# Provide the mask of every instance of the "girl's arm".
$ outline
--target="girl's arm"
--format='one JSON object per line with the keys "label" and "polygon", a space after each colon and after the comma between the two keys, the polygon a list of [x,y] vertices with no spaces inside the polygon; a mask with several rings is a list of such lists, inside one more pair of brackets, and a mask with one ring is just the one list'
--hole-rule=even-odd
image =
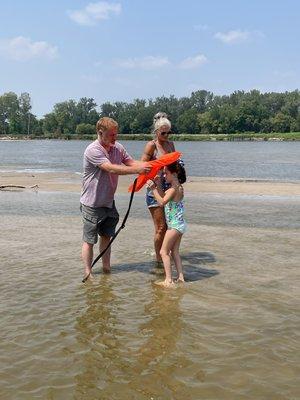
{"label": "girl's arm", "polygon": [[152,181],[148,181],[148,186],[153,192],[153,194],[155,198],[160,206],[164,206],[166,204],[174,197],[176,192],[174,188],[170,188],[168,189],[164,192],[156,183]]}
{"label": "girl's arm", "polygon": [[160,195],[158,190],[156,186],[153,190],[153,194],[157,201],[160,206],[163,206],[167,204],[175,195],[175,189],[173,188],[167,189],[165,193],[164,191],[164,195],[163,197]]}

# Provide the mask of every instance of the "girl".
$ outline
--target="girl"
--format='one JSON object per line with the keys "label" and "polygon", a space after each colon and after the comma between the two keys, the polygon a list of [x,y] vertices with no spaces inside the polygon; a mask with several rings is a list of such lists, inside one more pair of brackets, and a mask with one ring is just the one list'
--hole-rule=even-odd
{"label": "girl", "polygon": [[170,184],[170,187],[164,192],[160,184],[161,180],[159,176],[155,177],[154,181],[148,181],[148,187],[153,190],[153,194],[160,207],[164,206],[167,226],[167,231],[164,238],[160,252],[165,270],[165,281],[157,283],[165,287],[171,287],[174,283],[172,278],[171,261],[171,255],[172,255],[178,275],[175,282],[184,282],[184,279],[181,259],[179,253],[179,249],[182,236],[186,229],[186,225],[183,216],[184,211],[183,202],[184,193],[182,185],[186,180],[186,174],[181,162],[176,162],[169,165],[164,168],[164,175],[166,182]]}

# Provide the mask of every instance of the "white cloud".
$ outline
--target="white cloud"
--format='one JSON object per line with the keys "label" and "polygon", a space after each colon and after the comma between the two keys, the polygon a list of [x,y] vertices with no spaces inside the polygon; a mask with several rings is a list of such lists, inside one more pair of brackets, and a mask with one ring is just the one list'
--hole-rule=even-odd
{"label": "white cloud", "polygon": [[170,63],[167,57],[166,57],[145,56],[147,57],[136,58],[132,58],[120,60],[118,60],[115,62],[117,66],[124,68],[131,69],[137,68],[140,69],[155,69],[163,67],[169,65]]}
{"label": "white cloud", "polygon": [[224,33],[220,32],[217,33],[213,36],[217,39],[221,40],[223,43],[228,44],[232,44],[241,43],[246,41],[250,38],[251,34],[249,31],[233,30]]}
{"label": "white cloud", "polygon": [[25,61],[36,58],[41,58],[52,59],[56,58],[58,54],[58,50],[56,46],[53,46],[44,41],[37,41],[35,42],[28,38],[21,36],[10,39],[0,40],[0,54],[7,58],[12,59],[18,61]]}
{"label": "white cloud", "polygon": [[199,67],[207,62],[208,60],[206,56],[202,54],[200,54],[194,57],[189,57],[183,60],[179,65],[180,68],[183,69],[191,69]]}
{"label": "white cloud", "polygon": [[98,21],[103,20],[107,20],[113,15],[119,15],[121,12],[121,3],[98,2],[96,3],[89,3],[84,9],[71,11],[68,12],[69,17],[74,21],[80,25],[87,26],[91,26],[96,25]]}

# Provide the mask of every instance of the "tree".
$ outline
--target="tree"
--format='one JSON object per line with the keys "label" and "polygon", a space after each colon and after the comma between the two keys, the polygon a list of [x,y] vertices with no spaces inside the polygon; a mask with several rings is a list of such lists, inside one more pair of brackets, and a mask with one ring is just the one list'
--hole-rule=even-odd
{"label": "tree", "polygon": [[288,115],[286,115],[281,112],[278,112],[272,119],[271,117],[272,131],[275,132],[290,132],[291,125],[293,121],[291,117]]}
{"label": "tree", "polygon": [[19,105],[18,98],[16,94],[12,92],[7,92],[9,93],[4,93],[0,98],[0,133],[3,134],[7,134],[11,132],[10,125],[11,121],[17,120],[18,111],[19,109]]}
{"label": "tree", "polygon": [[96,133],[96,130],[95,125],[90,124],[86,123],[81,123],[77,125],[76,130],[76,134],[81,135],[92,135]]}

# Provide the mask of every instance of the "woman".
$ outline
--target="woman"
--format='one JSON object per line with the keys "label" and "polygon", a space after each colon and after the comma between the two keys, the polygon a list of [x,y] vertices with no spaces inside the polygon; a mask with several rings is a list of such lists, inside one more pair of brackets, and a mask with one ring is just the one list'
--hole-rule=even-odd
{"label": "woman", "polygon": [[[171,124],[166,113],[158,112],[153,119],[153,126],[154,140],[149,141],[146,145],[141,160],[144,161],[149,161],[158,158],[163,155],[175,151],[175,147],[172,141],[169,140],[169,136],[171,128]],[[156,257],[156,268],[163,268],[162,258],[161,257],[160,252],[164,237],[167,228],[165,219],[164,208],[159,205],[155,198],[151,189],[147,187],[146,198],[146,203],[152,217],[155,229],[154,240],[154,246]],[[162,188],[165,190],[168,186],[164,179],[162,173],[160,176]]]}

